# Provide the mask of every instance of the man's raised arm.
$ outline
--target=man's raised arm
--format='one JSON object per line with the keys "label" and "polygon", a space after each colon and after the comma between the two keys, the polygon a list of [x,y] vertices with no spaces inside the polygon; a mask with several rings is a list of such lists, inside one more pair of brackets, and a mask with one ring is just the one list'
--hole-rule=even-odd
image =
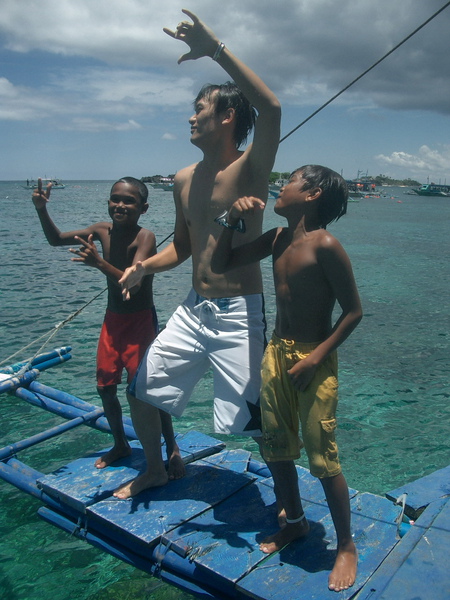
{"label": "man's raised arm", "polygon": [[190,11],[183,8],[183,12],[194,22],[183,21],[179,23],[175,31],[165,28],[164,31],[173,38],[182,40],[190,47],[190,51],[179,58],[178,63],[188,60],[194,60],[201,57],[208,56],[217,62],[233,79],[247,99],[256,109],[258,113],[254,136],[254,142],[250,150],[251,160],[255,168],[269,174],[272,168],[278,146],[280,135],[281,107],[277,97],[257,75],[220,42],[215,33],[201,21]]}

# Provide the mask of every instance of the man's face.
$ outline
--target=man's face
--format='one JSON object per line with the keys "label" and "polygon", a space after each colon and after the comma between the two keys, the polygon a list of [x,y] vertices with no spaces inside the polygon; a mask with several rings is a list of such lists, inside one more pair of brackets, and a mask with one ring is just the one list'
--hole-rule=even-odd
{"label": "man's face", "polygon": [[210,99],[202,98],[196,103],[194,114],[190,117],[189,121],[191,128],[191,142],[195,145],[201,145],[202,141],[206,141],[219,135],[221,130],[221,121],[220,117],[216,112],[216,107],[215,98],[213,95]]}

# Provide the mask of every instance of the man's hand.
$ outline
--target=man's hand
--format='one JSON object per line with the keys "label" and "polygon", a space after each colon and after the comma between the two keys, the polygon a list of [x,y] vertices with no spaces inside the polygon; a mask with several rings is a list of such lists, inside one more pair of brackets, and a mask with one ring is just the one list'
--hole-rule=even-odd
{"label": "man's hand", "polygon": [[204,56],[213,57],[216,50],[219,44],[219,41],[215,34],[194,14],[186,9],[182,9],[182,12],[192,19],[193,23],[187,21],[183,21],[178,24],[175,31],[163,27],[163,31],[172,37],[185,42],[190,48],[190,52],[183,55],[178,59],[178,64],[187,60],[194,60]]}
{"label": "man's hand", "polygon": [[146,274],[145,268],[143,266],[141,261],[138,261],[136,264],[130,267],[126,268],[123,275],[119,281],[119,283],[122,287],[122,295],[124,300],[129,300],[131,296],[131,290],[141,285],[142,281]]}
{"label": "man's hand", "polygon": [[80,249],[76,250],[71,248],[68,250],[72,253],[77,255],[77,258],[70,259],[75,262],[83,262],[87,266],[99,268],[99,265],[102,259],[98,252],[97,248],[93,240],[93,234],[90,234],[87,241],[86,241],[76,235],[75,238],[81,245]]}
{"label": "man's hand", "polygon": [[32,200],[36,208],[36,209],[40,209],[46,206],[50,198],[50,194],[52,186],[51,182],[48,183],[45,191],[43,191],[42,186],[42,179],[38,177],[38,188],[34,190],[32,196]]}

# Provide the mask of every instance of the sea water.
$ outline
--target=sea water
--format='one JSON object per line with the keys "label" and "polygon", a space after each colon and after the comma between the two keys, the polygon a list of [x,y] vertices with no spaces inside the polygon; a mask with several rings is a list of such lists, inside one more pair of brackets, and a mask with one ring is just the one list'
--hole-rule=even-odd
{"label": "sea water", "polygon": [[[338,411],[338,440],[344,473],[352,488],[380,494],[448,465],[450,429],[449,408],[449,238],[450,198],[415,196],[406,188],[380,188],[380,198],[362,198],[348,204],[348,214],[330,228],[350,255],[361,296],[365,316],[357,329],[340,349],[340,399]],[[36,513],[41,503],[0,480],[0,599],[11,600],[67,600],[75,598],[82,600],[181,599],[190,597],[40,520]],[[98,271],[73,262],[67,248],[51,248],[46,241],[30,198],[32,194],[17,182],[0,182],[0,215],[1,281],[0,362],[32,343],[14,361],[34,355],[48,333],[105,289],[105,278]],[[46,349],[71,344],[73,359],[42,374],[39,381],[100,405],[95,386],[95,362],[96,346],[107,297],[103,293],[58,332]],[[61,230],[81,229],[99,220],[108,220],[107,200],[112,181],[75,181],[52,193],[48,210]],[[111,437],[87,428],[80,428],[21,453],[18,458],[42,472],[48,473],[76,458],[109,445]],[[59,423],[60,419],[5,393],[0,398],[0,448]],[[155,276],[155,301],[160,321],[165,322],[191,286],[191,268],[189,260],[175,270]],[[183,432],[193,428],[212,435],[212,380],[208,373],[198,385],[183,417],[174,421],[176,431]],[[173,199],[169,192],[150,189],[150,207],[140,224],[154,231],[159,243],[172,233],[174,222]],[[274,323],[274,299],[270,259],[262,263],[269,335]],[[231,447],[245,447],[259,457],[252,439],[216,435]],[[268,201],[264,229],[284,224],[273,212],[273,200]],[[298,463],[307,465],[303,456]]]}

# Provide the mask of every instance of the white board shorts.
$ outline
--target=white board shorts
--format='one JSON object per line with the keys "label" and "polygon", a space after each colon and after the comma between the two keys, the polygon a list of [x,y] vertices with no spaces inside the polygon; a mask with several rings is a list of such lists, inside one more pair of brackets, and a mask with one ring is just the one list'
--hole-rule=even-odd
{"label": "white board shorts", "polygon": [[205,299],[192,290],[187,298],[176,310],[163,330],[148,349],[129,388],[131,395],[177,417],[181,416],[196,384],[211,366],[214,384],[214,429],[215,433],[261,436],[261,428],[259,398],[261,378],[261,362],[266,343],[265,333],[266,329],[263,294],[257,294],[229,298]]}

